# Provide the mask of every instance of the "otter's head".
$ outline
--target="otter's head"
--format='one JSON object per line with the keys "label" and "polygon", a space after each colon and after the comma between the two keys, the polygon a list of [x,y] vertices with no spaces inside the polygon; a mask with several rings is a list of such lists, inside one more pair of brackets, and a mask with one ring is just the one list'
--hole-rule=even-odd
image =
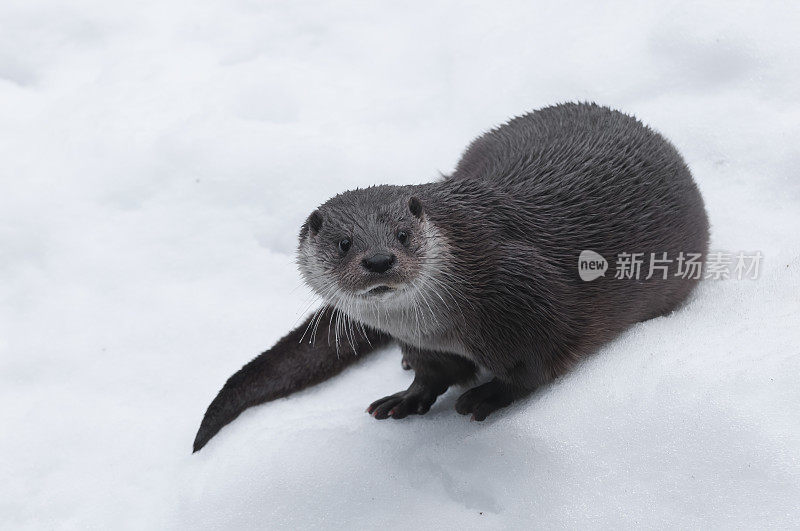
{"label": "otter's head", "polygon": [[408,293],[419,278],[431,244],[431,227],[427,221],[423,204],[408,187],[376,186],[347,192],[332,198],[312,213],[301,228],[297,262],[304,279],[315,292],[329,302],[338,303],[343,301],[373,303],[399,298],[401,293]]}

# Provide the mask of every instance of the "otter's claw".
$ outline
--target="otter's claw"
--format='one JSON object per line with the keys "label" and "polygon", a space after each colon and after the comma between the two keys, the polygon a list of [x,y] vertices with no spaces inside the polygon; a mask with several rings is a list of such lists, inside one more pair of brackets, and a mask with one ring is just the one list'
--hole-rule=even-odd
{"label": "otter's claw", "polygon": [[426,414],[438,396],[434,393],[417,390],[413,391],[407,390],[385,397],[374,402],[365,411],[377,419],[385,419],[389,417],[397,419],[404,418],[410,414]]}

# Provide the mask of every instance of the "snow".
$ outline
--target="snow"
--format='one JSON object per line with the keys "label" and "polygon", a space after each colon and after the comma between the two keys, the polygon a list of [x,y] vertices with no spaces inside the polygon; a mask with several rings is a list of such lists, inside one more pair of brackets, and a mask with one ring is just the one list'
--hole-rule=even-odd
{"label": "snow", "polygon": [[[431,2],[69,2],[42,0],[0,3],[0,426],[0,527],[11,529],[475,528],[644,527],[758,528],[796,526],[800,515],[800,346],[800,192],[799,7],[797,3],[562,3],[558,4]],[[705,282],[681,312],[638,325],[555,383],[482,423],[470,423],[452,410],[458,390],[449,391],[425,417],[378,422],[362,412],[369,403],[410,383],[396,349],[389,349],[316,388],[248,411],[193,456],[190,445],[208,402],[230,374],[289,330],[305,313],[309,295],[292,263],[296,234],[305,216],[333,193],[366,184],[424,182],[452,169],[465,145],[482,131],[527,110],[567,100],[593,100],[635,114],[670,138],[686,157],[706,198],[715,249],[764,253],[760,279]]]}

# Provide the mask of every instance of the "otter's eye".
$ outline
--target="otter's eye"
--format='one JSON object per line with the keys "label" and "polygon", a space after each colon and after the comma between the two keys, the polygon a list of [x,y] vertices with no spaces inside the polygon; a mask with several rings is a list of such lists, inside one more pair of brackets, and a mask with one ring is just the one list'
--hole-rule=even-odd
{"label": "otter's eye", "polygon": [[351,246],[351,242],[349,239],[345,238],[338,242],[338,247],[341,253],[344,254],[349,250]]}
{"label": "otter's eye", "polygon": [[397,238],[403,245],[407,245],[408,244],[409,236],[408,232],[403,230],[401,230],[397,232]]}

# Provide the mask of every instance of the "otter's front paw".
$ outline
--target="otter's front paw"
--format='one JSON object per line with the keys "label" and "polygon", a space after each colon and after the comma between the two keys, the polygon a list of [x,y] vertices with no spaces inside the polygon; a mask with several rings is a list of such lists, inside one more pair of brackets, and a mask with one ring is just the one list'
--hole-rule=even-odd
{"label": "otter's front paw", "polygon": [[373,402],[365,411],[377,419],[385,419],[389,417],[400,419],[405,417],[410,414],[424,414],[428,412],[430,408],[437,398],[438,394],[434,392],[423,390],[413,390],[409,389],[383,398]]}
{"label": "otter's front paw", "polygon": [[473,388],[467,391],[459,397],[456,403],[455,408],[458,413],[463,415],[468,414],[472,414],[471,420],[482,421],[491,413],[512,403],[515,395],[511,389],[505,384],[496,379]]}

